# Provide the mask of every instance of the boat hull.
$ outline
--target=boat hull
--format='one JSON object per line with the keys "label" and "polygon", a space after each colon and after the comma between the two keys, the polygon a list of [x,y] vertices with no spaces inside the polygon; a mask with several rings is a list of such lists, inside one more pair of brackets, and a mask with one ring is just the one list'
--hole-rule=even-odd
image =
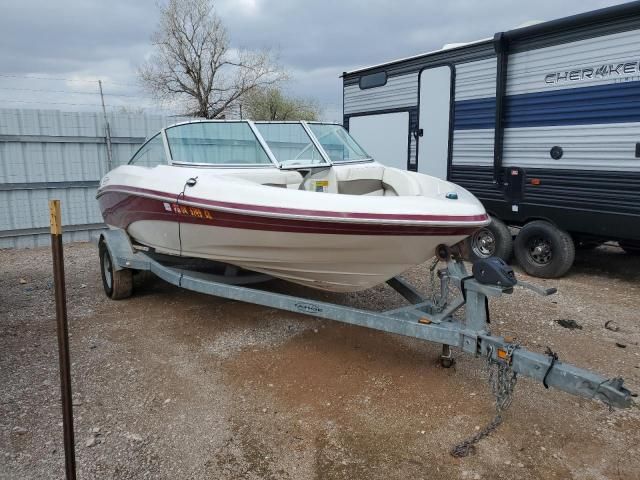
{"label": "boat hull", "polygon": [[126,229],[130,236],[138,242],[167,254],[216,260],[318,289],[339,292],[349,292],[363,290],[379,284],[432,257],[439,244],[454,245],[476,230],[478,225],[436,225],[398,224],[383,219],[376,222],[346,221],[334,221],[266,216],[259,212],[246,213],[224,211],[208,205],[196,206],[183,204],[178,200],[135,191],[105,190],[98,198],[105,221],[110,227]]}
{"label": "boat hull", "polygon": [[128,233],[138,241],[163,253],[216,260],[318,289],[339,292],[350,292],[363,290],[379,284],[432,257],[437,246],[441,244],[453,245],[467,236],[462,234],[452,235],[363,235],[341,234],[314,234],[274,231],[247,230],[190,223],[180,224],[182,244],[172,244],[158,241],[166,232],[179,228],[174,224],[161,221],[139,221],[129,225]]}

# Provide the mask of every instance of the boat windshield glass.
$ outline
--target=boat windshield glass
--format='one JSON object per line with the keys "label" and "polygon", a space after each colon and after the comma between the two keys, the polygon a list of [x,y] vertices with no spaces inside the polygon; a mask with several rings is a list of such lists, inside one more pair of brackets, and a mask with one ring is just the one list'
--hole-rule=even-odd
{"label": "boat windshield glass", "polygon": [[337,163],[370,160],[371,158],[364,150],[349,134],[342,126],[333,124],[327,124],[311,123],[307,125],[333,163]]}
{"label": "boat windshield glass", "polygon": [[291,167],[327,164],[319,150],[316,147],[304,128],[301,123],[266,123],[256,122],[255,125],[275,157],[283,167]]}
{"label": "boat windshield glass", "polygon": [[173,162],[207,165],[271,165],[272,163],[248,124],[244,122],[196,122],[169,127],[165,131]]}

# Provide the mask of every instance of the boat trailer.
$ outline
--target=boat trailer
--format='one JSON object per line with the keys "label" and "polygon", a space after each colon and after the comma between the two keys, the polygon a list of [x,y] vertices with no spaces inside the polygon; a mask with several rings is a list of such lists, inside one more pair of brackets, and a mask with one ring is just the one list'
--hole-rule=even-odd
{"label": "boat trailer", "polygon": [[[469,274],[457,251],[444,246],[438,247],[437,259],[446,263],[446,268],[438,270],[441,292],[437,300],[430,299],[399,276],[386,282],[408,302],[408,306],[380,312],[355,308],[267,291],[244,285],[241,277],[206,273],[182,268],[160,260],[146,247],[134,245],[124,230],[113,229],[102,233],[99,242],[104,287],[111,298],[124,298],[131,294],[131,271],[149,271],[169,283],[196,292],[341,322],[442,344],[441,364],[445,367],[453,365],[452,346],[475,356],[483,356],[490,362],[512,372],[514,382],[517,374],[543,383],[546,388],[552,387],[580,397],[600,400],[610,407],[626,408],[635,405],[632,394],[624,385],[623,379],[619,377],[609,379],[587,370],[560,361],[553,352],[542,354],[528,351],[512,341],[490,334],[488,298],[513,293],[515,287],[526,288],[544,296],[554,294],[556,289],[546,289],[517,280],[508,266],[497,259],[474,264],[473,275]],[[259,280],[260,274],[247,276],[247,282]],[[450,301],[446,294],[455,290],[459,293]],[[128,275],[127,282],[120,279],[124,275]],[[459,315],[463,306],[465,315]]]}

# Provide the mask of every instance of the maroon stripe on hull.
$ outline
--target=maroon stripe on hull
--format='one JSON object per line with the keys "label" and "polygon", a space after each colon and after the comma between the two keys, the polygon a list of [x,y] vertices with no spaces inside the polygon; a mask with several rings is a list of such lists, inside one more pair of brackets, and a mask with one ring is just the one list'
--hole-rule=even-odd
{"label": "maroon stripe on hull", "polygon": [[254,230],[301,233],[358,235],[416,236],[414,235],[437,236],[470,235],[479,227],[451,226],[426,226],[382,224],[370,224],[277,218],[218,211],[184,205],[121,192],[106,191],[101,194],[98,200],[105,222],[110,225],[126,229],[133,221],[150,220],[199,224],[220,227]]}
{"label": "maroon stripe on hull", "polygon": [[[187,196],[181,198],[186,202],[195,203],[208,206],[241,210],[255,212],[284,214],[304,216],[358,219],[408,221],[427,221],[480,222],[488,220],[487,214],[477,215],[464,215],[460,216],[450,215],[416,215],[386,214],[343,212],[297,209],[291,208],[244,204],[211,200]],[[114,185],[105,187],[98,192],[99,197],[107,193],[118,193],[129,192],[133,194],[152,195],[168,198],[178,197],[174,194],[160,191],[127,186]]]}

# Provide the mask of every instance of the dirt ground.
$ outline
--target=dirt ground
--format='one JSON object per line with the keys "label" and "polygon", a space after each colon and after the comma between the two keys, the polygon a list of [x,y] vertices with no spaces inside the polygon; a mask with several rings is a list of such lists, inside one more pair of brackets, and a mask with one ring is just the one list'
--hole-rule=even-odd
{"label": "dirt ground", "polygon": [[[493,407],[481,361],[459,353],[456,368],[445,369],[438,366],[439,346],[410,339],[184,291],[155,279],[138,286],[132,299],[115,302],[107,299],[102,290],[95,244],[75,244],[65,246],[69,306],[78,478],[236,479],[561,479],[640,479],[640,409],[610,411],[601,404],[549,390],[524,378],[517,383],[514,402],[499,430],[479,444],[476,454],[459,460],[450,456],[449,448],[492,419]],[[61,418],[50,250],[0,251],[0,479],[55,479],[64,477]],[[493,333],[515,335],[524,347],[542,352],[547,345],[559,353],[561,359],[612,376],[621,374],[634,392],[640,388],[640,258],[627,255],[612,246],[579,253],[575,267],[565,279],[535,282],[560,288],[557,296],[542,298],[521,290],[491,303]],[[402,304],[396,292],[385,286],[358,294],[340,295],[313,293],[316,297],[360,307],[383,309]],[[428,267],[420,266],[406,276],[418,284],[424,284]],[[273,281],[272,289],[309,295],[311,291]],[[583,329],[566,330],[555,321],[575,320]],[[618,333],[603,328],[607,319],[616,321]]]}

